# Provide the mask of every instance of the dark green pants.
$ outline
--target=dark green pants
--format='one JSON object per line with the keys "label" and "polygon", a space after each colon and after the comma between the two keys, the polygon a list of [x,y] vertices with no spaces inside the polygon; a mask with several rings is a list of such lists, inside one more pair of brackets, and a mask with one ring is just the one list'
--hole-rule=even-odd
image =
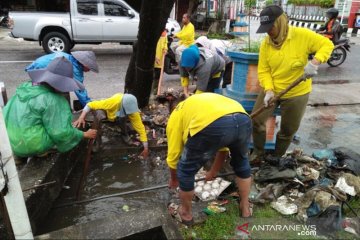
{"label": "dark green pants", "polygon": [[[275,156],[280,156],[284,155],[292,140],[300,125],[301,120],[305,112],[307,103],[309,98],[309,93],[304,95],[303,95],[281,100],[277,102],[274,106],[270,107],[257,116],[253,120],[253,132],[254,152],[258,155],[264,155],[264,147],[266,139],[266,122],[269,117],[273,115],[274,109],[280,105],[281,111],[281,122],[280,131],[276,134]],[[263,101],[265,94],[262,90],[256,101],[253,112],[254,111],[264,105]]]}

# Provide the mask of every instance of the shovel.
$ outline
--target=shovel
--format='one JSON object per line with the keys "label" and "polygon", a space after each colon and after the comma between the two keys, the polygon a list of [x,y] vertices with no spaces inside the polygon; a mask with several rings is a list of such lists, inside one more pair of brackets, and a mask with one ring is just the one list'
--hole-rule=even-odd
{"label": "shovel", "polygon": [[[276,102],[284,95],[293,88],[303,81],[305,81],[310,76],[303,75],[302,76],[292,83],[285,89],[282,91],[277,95],[273,98],[271,99],[268,105],[269,106],[270,106]],[[265,105],[264,104],[262,107],[256,110],[250,114],[251,119],[256,117],[266,109]]]}
{"label": "shovel", "polygon": [[165,57],[166,53],[163,53],[162,58],[161,68],[159,80],[157,94],[157,96],[159,96],[161,92],[161,88],[163,79],[164,69],[164,65]]}

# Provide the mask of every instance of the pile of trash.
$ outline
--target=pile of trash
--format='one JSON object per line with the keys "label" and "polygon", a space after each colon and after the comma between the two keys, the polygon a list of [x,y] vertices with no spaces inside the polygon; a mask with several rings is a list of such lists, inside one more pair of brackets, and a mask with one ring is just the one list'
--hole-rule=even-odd
{"label": "pile of trash", "polygon": [[357,213],[350,206],[348,202],[352,200],[358,200],[360,193],[360,155],[347,148],[335,148],[315,151],[312,156],[306,156],[300,148],[287,153],[282,157],[265,156],[265,162],[254,175],[255,187],[253,187],[250,196],[251,201],[255,203],[263,203],[270,202],[271,207],[283,215],[289,215],[296,214],[297,219],[309,225],[315,225],[319,233],[327,235],[331,235],[341,228],[358,236],[360,235],[360,217],[348,218],[343,219],[343,207],[344,203],[356,216]]}
{"label": "pile of trash", "polygon": [[[172,88],[168,88],[162,95],[157,96],[154,102],[142,110],[141,117],[146,129],[149,145],[150,147],[161,146],[167,146],[166,129],[167,123],[170,115],[170,111],[171,103],[177,101],[179,99],[183,100],[184,98],[182,91],[176,91]],[[127,124],[128,131],[132,140],[129,145],[133,145],[137,146],[140,145],[139,137],[137,133],[133,130],[129,122]]]}

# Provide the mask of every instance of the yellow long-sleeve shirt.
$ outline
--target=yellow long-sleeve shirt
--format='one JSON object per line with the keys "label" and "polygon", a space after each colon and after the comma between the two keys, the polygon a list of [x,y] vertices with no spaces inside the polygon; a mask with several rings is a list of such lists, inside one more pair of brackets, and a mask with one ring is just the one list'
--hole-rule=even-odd
{"label": "yellow long-sleeve shirt", "polygon": [[[109,121],[115,121],[117,115],[115,114],[120,110],[122,99],[124,94],[120,93],[116,93],[118,94],[114,94],[112,97],[105,99],[92,101],[86,104],[92,110],[102,110],[106,111],[107,117]],[[147,137],[145,129],[145,127],[142,122],[141,117],[139,112],[136,112],[128,115],[131,124],[134,129],[140,136],[140,141],[143,142],[147,142]]]}
{"label": "yellow long-sleeve shirt", "polygon": [[158,59],[159,59],[160,64],[156,63],[156,61],[155,60],[154,68],[160,68],[162,67],[161,64],[163,60],[163,53],[167,51],[168,49],[167,43],[168,44],[167,36],[165,33],[165,36],[161,36],[158,41],[157,44],[156,49],[156,53],[155,57]]}
{"label": "yellow long-sleeve shirt", "polygon": [[[334,46],[332,42],[327,38],[320,35],[308,29],[289,26],[289,30],[287,38],[279,50],[269,44],[269,36],[266,37],[261,44],[259,56],[258,71],[258,76],[260,84],[264,89],[265,91],[272,90],[277,94],[283,90],[293,82],[304,74],[304,68],[308,61],[309,54],[316,53],[315,58],[322,63],[326,62],[330,56]],[[311,79],[308,79],[304,82],[302,82],[282,97],[287,98],[304,95],[312,91],[311,83],[312,84]]]}
{"label": "yellow long-sleeve shirt", "polygon": [[243,107],[236,101],[218,94],[212,93],[203,93],[194,95],[179,103],[170,116],[166,131],[168,142],[167,164],[172,169],[176,169],[179,158],[183,150],[183,148],[189,136],[193,136],[202,130],[217,119],[228,114],[237,112],[246,113]]}
{"label": "yellow long-sleeve shirt", "polygon": [[195,40],[195,29],[192,23],[190,22],[186,25],[184,25],[181,31],[175,34],[175,37],[179,38],[179,44],[188,47],[193,44],[194,44]]}

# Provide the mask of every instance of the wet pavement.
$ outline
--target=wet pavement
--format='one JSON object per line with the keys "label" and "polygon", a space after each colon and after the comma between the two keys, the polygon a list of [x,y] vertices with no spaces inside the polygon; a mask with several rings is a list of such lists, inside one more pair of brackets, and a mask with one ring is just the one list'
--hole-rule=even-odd
{"label": "wet pavement", "polygon": [[[360,52],[359,38],[352,38],[353,45],[345,63],[339,67],[332,68],[324,64],[320,67],[318,76],[314,80],[313,90],[309,104],[314,105],[337,105],[329,106],[308,107],[297,135],[300,140],[298,144],[291,144],[290,149],[297,147],[303,148],[306,154],[310,154],[316,149],[331,148],[345,146],[357,152],[360,138],[360,96],[359,92],[360,82],[358,67],[360,63],[358,56]],[[134,151],[129,154],[119,150],[116,134],[111,138],[104,136],[103,141],[107,148],[95,154],[91,162],[90,169],[81,198],[84,199],[131,190],[166,184],[168,177],[164,150],[151,152],[151,161],[138,159],[136,155],[140,149]],[[133,195],[106,199],[68,207],[53,209],[37,234],[44,233],[72,225],[86,222],[116,214],[122,214],[128,211],[149,207],[151,203],[161,203],[166,204],[170,197],[167,189],[165,189]],[[85,78],[85,84],[91,96],[95,98],[101,98],[110,96],[115,93],[123,91],[124,79],[127,67],[132,50],[130,46],[123,46],[116,44],[103,44],[98,46],[94,45],[77,45],[74,50],[92,49],[96,54],[100,70],[100,74],[86,73]],[[0,36],[0,80],[5,82],[9,97],[13,94],[17,85],[28,78],[23,69],[31,61],[43,54],[42,50],[36,42],[29,43]],[[54,205],[75,201],[76,190],[82,169],[82,165],[78,164],[63,189],[61,196]],[[165,87],[178,87],[179,76],[171,76],[165,75]]]}

